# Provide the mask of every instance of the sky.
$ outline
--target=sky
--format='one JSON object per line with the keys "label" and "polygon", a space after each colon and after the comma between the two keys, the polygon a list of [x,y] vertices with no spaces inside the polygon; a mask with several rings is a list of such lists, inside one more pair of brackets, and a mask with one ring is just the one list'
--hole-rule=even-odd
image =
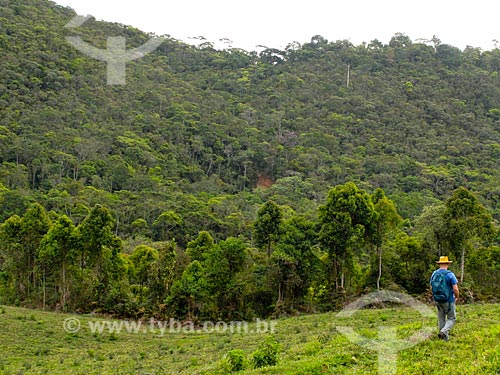
{"label": "sky", "polygon": [[[320,35],[330,41],[347,40],[356,45],[376,39],[387,44],[395,33],[403,33],[415,41],[422,39],[429,40],[435,35],[444,43],[463,49],[469,46],[490,50],[496,47],[494,40],[500,41],[500,30],[498,19],[500,15],[500,1],[490,0],[461,1],[453,0],[421,0],[417,1],[393,0],[287,0],[254,0],[250,1],[228,0],[143,0],[139,1],[121,0],[55,0],[58,4],[71,7],[80,15],[91,15],[100,20],[117,22],[160,35],[166,35],[193,44],[201,44],[200,40],[192,38],[202,36],[219,48],[229,47],[242,48],[248,51],[259,50],[258,46],[283,49],[292,42],[307,43],[315,35]],[[232,42],[220,41],[226,38]]]}

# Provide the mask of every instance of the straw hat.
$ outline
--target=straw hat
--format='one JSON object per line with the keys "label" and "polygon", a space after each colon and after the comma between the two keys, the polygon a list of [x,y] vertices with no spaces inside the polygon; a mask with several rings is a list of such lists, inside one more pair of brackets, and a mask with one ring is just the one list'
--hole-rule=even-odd
{"label": "straw hat", "polygon": [[450,264],[453,262],[448,259],[448,256],[441,256],[439,260],[439,261],[435,262],[438,264]]}

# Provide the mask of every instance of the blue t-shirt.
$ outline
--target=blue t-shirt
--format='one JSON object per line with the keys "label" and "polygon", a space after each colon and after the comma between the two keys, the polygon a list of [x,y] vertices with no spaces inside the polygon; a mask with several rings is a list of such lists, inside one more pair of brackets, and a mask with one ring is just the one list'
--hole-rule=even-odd
{"label": "blue t-shirt", "polygon": [[448,302],[455,302],[455,300],[453,290],[453,285],[457,285],[458,281],[456,277],[453,272],[447,270],[441,269],[437,269],[439,270],[434,271],[431,277],[431,281],[435,273],[445,273],[447,272],[446,276],[447,284],[450,289],[450,298]]}

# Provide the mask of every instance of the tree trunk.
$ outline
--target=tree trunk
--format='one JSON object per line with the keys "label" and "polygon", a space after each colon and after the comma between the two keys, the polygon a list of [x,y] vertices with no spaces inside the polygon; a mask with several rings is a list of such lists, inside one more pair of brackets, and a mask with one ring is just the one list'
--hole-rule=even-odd
{"label": "tree trunk", "polygon": [[382,274],[382,248],[380,245],[377,249],[378,257],[378,271],[377,286],[377,290],[380,290],[380,282]]}
{"label": "tree trunk", "polygon": [[67,293],[66,273],[66,269],[65,262],[63,262],[62,267],[62,282],[61,301],[61,307],[62,311],[66,311],[65,305],[66,307]]}
{"label": "tree trunk", "polygon": [[45,272],[45,267],[44,267],[42,279],[43,289],[43,310],[45,310],[46,300],[46,289]]}
{"label": "tree trunk", "polygon": [[465,259],[465,246],[462,246],[461,263],[461,271],[460,282],[463,283],[464,277]]}

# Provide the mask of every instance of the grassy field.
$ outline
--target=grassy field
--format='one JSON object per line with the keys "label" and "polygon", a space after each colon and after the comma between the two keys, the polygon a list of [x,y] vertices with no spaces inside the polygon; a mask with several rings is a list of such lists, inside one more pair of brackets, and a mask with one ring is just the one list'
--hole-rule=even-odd
{"label": "grassy field", "polygon": [[[222,332],[222,325],[193,330],[188,325],[183,328],[171,322],[162,334],[158,326],[145,322],[137,333],[124,331],[111,333],[106,327],[102,333],[93,333],[91,327],[95,322],[105,324],[103,319],[89,316],[59,314],[4,306],[0,308],[0,374],[190,374],[229,374],[227,354],[234,349],[240,349],[244,353],[246,366],[239,374],[379,374],[377,351],[370,349],[369,340],[377,340],[381,327],[392,327],[398,338],[408,337],[426,327],[435,327],[434,318],[424,318],[408,307],[398,307],[358,311],[349,318],[341,318],[335,313],[302,316],[276,320],[273,327],[267,322],[252,323],[245,329]],[[458,305],[458,320],[449,342],[444,342],[433,336],[397,354],[397,374],[468,374],[500,374],[500,305]],[[270,337],[280,344],[277,365],[253,369],[252,354]],[[360,345],[352,343],[339,331],[338,326],[350,326],[366,340]]]}

